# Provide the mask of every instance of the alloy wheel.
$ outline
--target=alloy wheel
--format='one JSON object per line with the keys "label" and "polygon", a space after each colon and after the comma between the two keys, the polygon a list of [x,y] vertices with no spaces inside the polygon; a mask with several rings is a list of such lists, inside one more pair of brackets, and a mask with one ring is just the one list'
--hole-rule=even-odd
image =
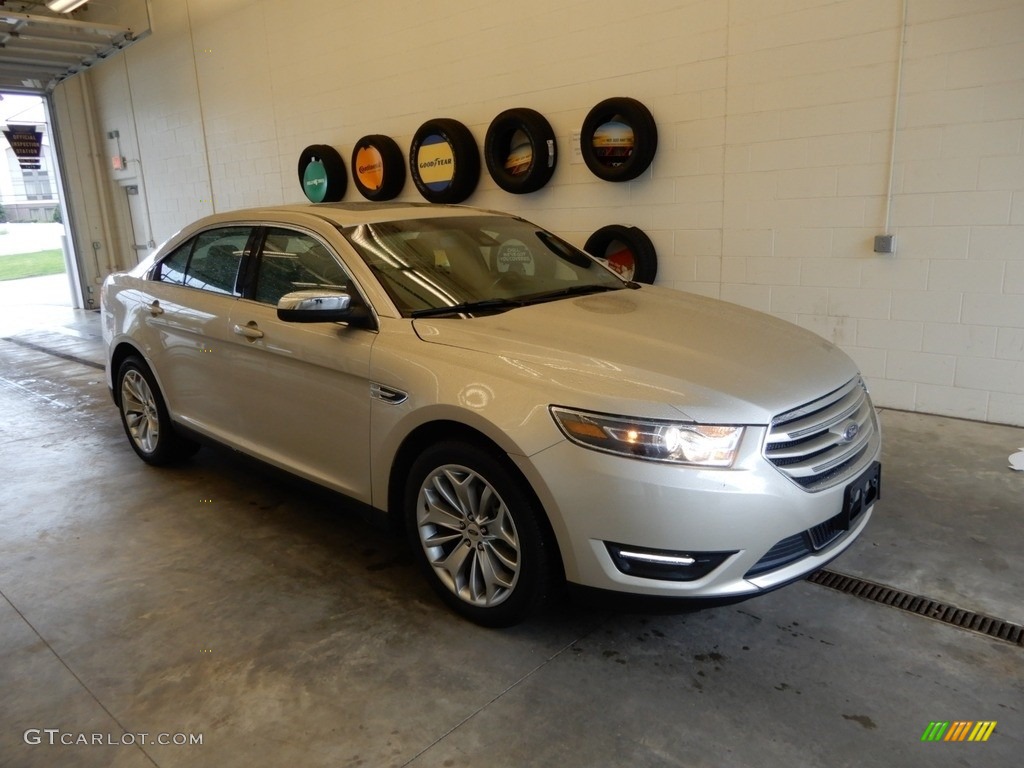
{"label": "alloy wheel", "polygon": [[157,402],[150,386],[140,371],[133,369],[124,374],[121,385],[121,407],[130,436],[139,449],[148,454],[153,453],[159,444],[160,430]]}
{"label": "alloy wheel", "polygon": [[514,591],[521,569],[520,542],[511,512],[495,489],[483,476],[464,466],[447,464],[430,472],[423,481],[417,498],[417,528],[420,542],[430,565],[441,582],[462,601],[477,607],[492,607],[505,601]]}

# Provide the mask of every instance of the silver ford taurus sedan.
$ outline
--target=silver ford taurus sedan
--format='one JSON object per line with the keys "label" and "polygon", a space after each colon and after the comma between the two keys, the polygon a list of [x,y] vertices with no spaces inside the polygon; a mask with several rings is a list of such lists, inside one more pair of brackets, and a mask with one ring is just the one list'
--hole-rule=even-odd
{"label": "silver ford taurus sedan", "polygon": [[538,608],[562,580],[586,592],[722,602],[747,598],[801,578],[843,552],[866,527],[880,491],[880,433],[875,412],[859,372],[848,356],[816,335],[780,320],[729,303],[621,279],[599,261],[528,221],[492,211],[433,205],[355,203],[272,207],[211,216],[184,229],[131,271],[109,276],[102,290],[103,332],[108,349],[107,380],[133,450],[146,462],[160,465],[188,457],[201,441],[215,441],[347,495],[405,526],[422,569],[441,598],[458,613],[486,626],[510,625]]}

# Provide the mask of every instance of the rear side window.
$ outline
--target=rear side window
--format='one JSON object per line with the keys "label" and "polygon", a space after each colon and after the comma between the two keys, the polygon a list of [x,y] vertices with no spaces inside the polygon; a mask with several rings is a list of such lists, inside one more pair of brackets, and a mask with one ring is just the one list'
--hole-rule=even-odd
{"label": "rear side window", "polygon": [[221,294],[237,295],[236,282],[239,268],[252,228],[245,227],[229,227],[205,231],[178,248],[162,261],[156,279]]}
{"label": "rear side window", "polygon": [[206,231],[196,237],[195,244],[187,269],[184,284],[188,286],[218,293],[235,294],[238,269],[251,231],[251,227],[233,227]]}
{"label": "rear side window", "polygon": [[190,241],[179,247],[161,262],[160,268],[157,274],[157,279],[161,281],[176,284],[183,284],[189,256],[192,249],[193,241]]}

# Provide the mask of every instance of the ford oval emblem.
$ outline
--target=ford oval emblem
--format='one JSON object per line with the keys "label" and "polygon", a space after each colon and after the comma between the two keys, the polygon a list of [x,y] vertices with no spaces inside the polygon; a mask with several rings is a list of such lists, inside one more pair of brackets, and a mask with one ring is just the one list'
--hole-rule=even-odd
{"label": "ford oval emblem", "polygon": [[855,422],[848,422],[843,430],[841,434],[841,442],[846,443],[852,442],[857,436],[859,434],[860,428],[859,424]]}

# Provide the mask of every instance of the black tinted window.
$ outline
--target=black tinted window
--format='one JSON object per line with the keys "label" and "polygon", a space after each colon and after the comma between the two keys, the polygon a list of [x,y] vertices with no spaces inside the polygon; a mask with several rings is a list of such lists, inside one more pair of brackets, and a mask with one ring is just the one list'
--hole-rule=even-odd
{"label": "black tinted window", "polygon": [[338,261],[325,245],[311,235],[281,228],[271,228],[267,232],[260,254],[255,297],[257,301],[275,305],[282,296],[289,292],[317,288],[341,292],[350,290],[348,276]]}
{"label": "black tinted window", "polygon": [[189,241],[178,248],[162,261],[156,275],[157,280],[177,284],[183,284],[189,256],[191,252],[193,241]]}
{"label": "black tinted window", "polygon": [[185,274],[184,285],[218,293],[235,294],[236,278],[243,253],[251,232],[251,227],[229,227],[203,232],[195,238],[195,245]]}

